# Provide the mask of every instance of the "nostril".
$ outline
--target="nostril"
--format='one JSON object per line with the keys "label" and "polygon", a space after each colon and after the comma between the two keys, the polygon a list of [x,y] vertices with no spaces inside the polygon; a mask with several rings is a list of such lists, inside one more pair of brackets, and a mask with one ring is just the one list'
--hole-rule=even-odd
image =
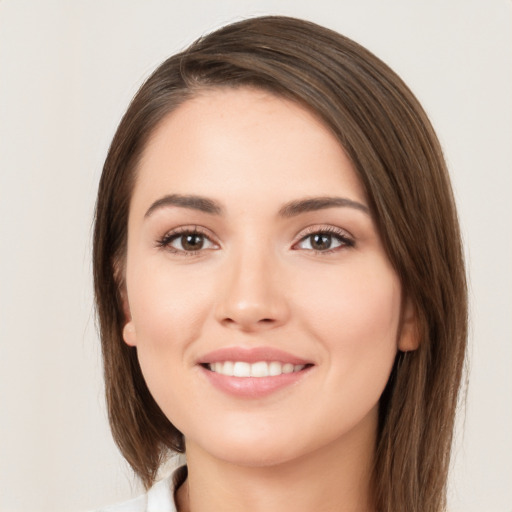
{"label": "nostril", "polygon": [[257,319],[252,319],[249,317],[226,317],[221,320],[221,324],[225,327],[232,328],[238,328],[249,331],[255,329],[263,329],[270,328],[277,325],[277,319],[272,318],[268,317]]}

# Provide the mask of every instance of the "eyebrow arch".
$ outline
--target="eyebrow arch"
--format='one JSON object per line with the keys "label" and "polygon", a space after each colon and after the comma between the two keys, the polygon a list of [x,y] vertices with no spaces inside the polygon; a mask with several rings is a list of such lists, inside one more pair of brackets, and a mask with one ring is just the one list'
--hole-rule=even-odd
{"label": "eyebrow arch", "polygon": [[206,197],[191,195],[170,194],[159,199],[154,202],[145,213],[145,218],[149,217],[155,210],[166,207],[174,206],[196,210],[206,213],[216,215],[221,215],[223,211],[222,207],[215,201]]}
{"label": "eyebrow arch", "polygon": [[303,213],[335,207],[349,207],[363,212],[369,215],[370,213],[369,209],[366,205],[350,199],[341,197],[315,197],[292,201],[286,204],[280,209],[279,214],[282,217],[291,217],[299,215]]}

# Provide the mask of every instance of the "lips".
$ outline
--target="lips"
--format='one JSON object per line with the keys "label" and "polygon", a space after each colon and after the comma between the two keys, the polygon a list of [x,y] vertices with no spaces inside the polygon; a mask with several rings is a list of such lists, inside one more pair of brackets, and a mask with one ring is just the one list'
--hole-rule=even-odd
{"label": "lips", "polygon": [[198,362],[208,381],[223,392],[240,397],[253,398],[263,397],[280,389],[300,381],[309,371],[313,363],[283,351],[269,347],[257,347],[248,349],[240,347],[228,347],[211,352],[202,357]]}
{"label": "lips", "polygon": [[306,365],[295,365],[291,363],[283,363],[279,361],[259,361],[254,363],[250,363],[243,361],[227,361],[211,363],[207,366],[209,370],[226,376],[243,377],[245,378],[250,377],[260,378],[264,377],[275,376],[301,371]]}
{"label": "lips", "polygon": [[209,353],[200,358],[198,363],[202,365],[228,361],[237,361],[249,363],[256,363],[262,361],[278,361],[284,364],[289,363],[295,365],[304,365],[311,364],[311,362],[293,355],[281,350],[268,347],[256,347],[252,348],[236,347],[226,347]]}

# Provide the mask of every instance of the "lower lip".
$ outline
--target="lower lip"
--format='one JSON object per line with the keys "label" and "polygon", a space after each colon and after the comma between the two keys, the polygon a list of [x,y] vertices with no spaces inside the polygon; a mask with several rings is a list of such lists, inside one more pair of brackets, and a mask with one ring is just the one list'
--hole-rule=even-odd
{"label": "lower lip", "polygon": [[311,367],[308,366],[301,371],[274,376],[264,377],[240,377],[228,376],[217,373],[201,367],[202,371],[213,385],[216,388],[228,394],[239,397],[246,398],[259,398],[267,396],[289,386],[296,384],[310,371]]}

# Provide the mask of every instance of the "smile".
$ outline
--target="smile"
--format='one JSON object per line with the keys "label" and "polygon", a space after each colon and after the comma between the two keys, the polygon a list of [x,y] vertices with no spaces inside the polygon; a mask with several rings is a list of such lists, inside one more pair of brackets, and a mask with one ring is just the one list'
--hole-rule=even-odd
{"label": "smile", "polygon": [[263,398],[280,390],[297,384],[307,379],[315,365],[313,361],[301,357],[272,347],[249,347],[232,346],[222,348],[206,354],[197,360],[197,365],[208,383],[223,393],[235,397],[249,399]]}
{"label": "smile", "polygon": [[258,378],[267,377],[271,377],[298,372],[304,369],[306,365],[302,364],[283,363],[278,361],[258,361],[253,363],[249,363],[244,361],[225,361],[206,364],[206,367],[211,371],[225,376],[236,377],[254,377]]}

